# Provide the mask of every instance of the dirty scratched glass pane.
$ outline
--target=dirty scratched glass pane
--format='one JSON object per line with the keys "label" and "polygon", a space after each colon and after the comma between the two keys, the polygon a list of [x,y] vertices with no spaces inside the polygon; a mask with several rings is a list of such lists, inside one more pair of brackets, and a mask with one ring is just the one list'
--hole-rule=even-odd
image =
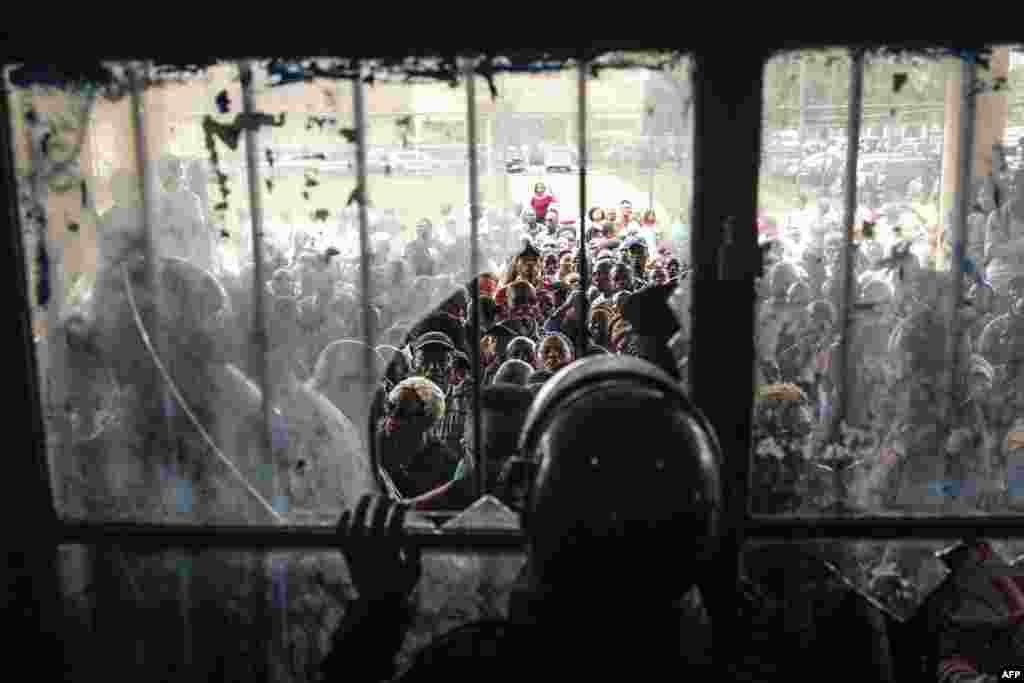
{"label": "dirty scratched glass pane", "polygon": [[[245,156],[247,140],[238,65],[225,63],[190,78],[138,88],[138,97],[109,98],[88,89],[14,88],[11,100],[19,142],[17,154],[24,224],[33,282],[39,282],[39,265],[48,265],[47,294],[34,287],[36,343],[43,379],[48,448],[61,515],[72,519],[203,523],[334,522],[340,509],[375,486],[357,427],[310,385],[309,361],[301,356],[318,330],[310,321],[323,310],[310,285],[338,279],[328,263],[303,261],[306,253],[289,244],[297,230],[281,227],[291,209],[293,225],[303,221],[308,204],[295,196],[290,206],[265,201],[274,194],[274,144],[280,144],[291,108],[305,114],[314,102],[259,101],[268,86],[265,72],[253,78],[260,196],[266,209],[261,290],[267,342],[261,342],[255,313],[251,191]],[[80,134],[84,138],[76,163],[65,169],[58,164]],[[135,148],[136,120],[142,120],[146,163],[143,169]],[[308,288],[279,298],[286,280]],[[263,414],[263,391],[268,394],[270,421]],[[315,88],[315,104],[323,109],[324,93]],[[37,247],[41,236],[46,243],[45,259]],[[111,65],[123,78],[124,66]]]}
{"label": "dirty scratched glass pane", "polygon": [[[571,295],[580,286],[578,257],[582,209],[592,276],[587,317],[589,353],[632,352],[631,329],[620,316],[625,296],[648,283],[678,277],[688,293],[686,228],[689,206],[689,74],[685,64],[663,72],[609,69],[587,79],[586,139],[590,146],[584,209],[580,205],[579,71],[500,75],[475,84],[480,200],[478,269],[481,315],[478,340],[473,338],[468,205],[467,175],[458,146],[467,144],[465,83],[454,89],[436,85],[412,86],[417,114],[397,128],[399,143],[421,155],[377,179],[372,196],[380,202],[387,186],[401,217],[416,224],[416,240],[405,248],[405,266],[415,274],[412,286],[397,299],[411,307],[382,341],[394,347],[373,421],[375,460],[381,466],[383,485],[392,495],[413,500],[423,510],[458,510],[477,498],[473,470],[480,455],[473,443],[472,357],[479,354],[482,381],[481,434],[486,451],[485,490],[514,508],[525,481],[515,471],[516,439],[526,406],[513,389],[492,390],[493,385],[510,383],[537,389],[556,370],[579,356],[577,311]],[[404,404],[419,394],[413,402],[433,405],[428,438],[412,462],[401,462],[403,433],[420,442]],[[445,300],[429,299],[427,282],[447,274],[466,287],[445,290]],[[688,297],[682,295],[674,308],[688,321]],[[442,463],[456,463],[454,472],[427,464],[428,456]],[[394,158],[411,160],[414,152],[400,151]],[[437,307],[424,317],[424,303]],[[621,248],[633,244],[636,255]]]}
{"label": "dirty scratched glass pane", "polygon": [[[758,228],[771,260],[758,286],[758,385],[752,505],[753,513],[850,514],[1006,514],[1020,506],[1020,472],[1014,461],[1015,412],[1012,352],[1012,268],[985,254],[986,226],[995,225],[993,241],[1012,241],[1011,163],[1001,161],[1004,135],[1013,135],[1013,108],[1008,122],[1006,86],[994,87],[1000,77],[1020,78],[1018,67],[1009,68],[1009,50],[996,48],[990,70],[979,70],[976,100],[975,151],[972,164],[971,213],[962,270],[964,303],[956,308],[964,332],[954,344],[951,337],[955,188],[957,183],[961,59],[866,54],[852,257],[854,276],[850,306],[846,377],[839,376],[839,328],[844,307],[841,277],[844,237],[844,185],[851,60],[842,51],[783,54],[766,64],[764,145]],[[1005,314],[986,337],[981,332],[1000,312]],[[845,384],[845,404],[838,398]]]}
{"label": "dirty scratched glass pane", "polygon": [[[339,552],[267,553],[166,551],[154,554],[138,554],[114,547],[107,549],[70,545],[59,548],[68,665],[72,680],[102,678],[178,681],[213,680],[253,680],[294,683],[320,680],[317,672],[333,648],[332,636],[358,592],[350,580],[344,558]],[[431,552],[423,554],[423,576],[414,591],[415,616],[396,661],[402,671],[416,650],[453,628],[478,619],[507,617],[509,594],[526,560],[522,554],[482,556]]]}

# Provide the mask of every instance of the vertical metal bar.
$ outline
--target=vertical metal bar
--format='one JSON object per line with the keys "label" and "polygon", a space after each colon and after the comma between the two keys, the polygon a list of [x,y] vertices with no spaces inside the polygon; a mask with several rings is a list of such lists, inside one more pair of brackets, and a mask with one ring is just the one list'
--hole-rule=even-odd
{"label": "vertical metal bar", "polygon": [[[254,263],[252,288],[253,316],[252,344],[257,347],[252,353],[258,354],[258,360],[250,366],[258,369],[258,383],[261,393],[261,422],[263,430],[262,464],[266,467],[270,478],[272,504],[277,503],[277,497],[283,493],[280,486],[281,477],[273,453],[273,416],[274,396],[268,360],[269,342],[267,331],[265,285],[267,278],[263,251],[264,221],[260,172],[258,131],[248,126],[245,130],[246,166],[249,192],[252,252]],[[271,598],[261,600],[259,614],[263,618],[269,631],[267,641],[279,647],[268,648],[266,662],[272,672],[277,656],[285,647],[279,640],[286,632],[281,608]],[[256,110],[252,84],[253,76],[252,62],[241,60],[238,64],[241,88],[243,113],[251,117]],[[271,576],[270,597],[274,590],[272,578],[275,570],[275,561],[279,556],[264,554],[258,560],[263,578]]]}
{"label": "vertical metal bar", "polygon": [[363,77],[363,66],[360,62],[359,74],[353,81],[353,101],[356,136],[357,178],[357,194],[359,225],[360,255],[360,277],[362,297],[362,320],[364,343],[364,377],[366,396],[372,396],[376,386],[375,339],[376,331],[374,327],[371,303],[372,298],[371,259],[368,212],[367,161],[366,134],[367,120],[365,104]]}
{"label": "vertical metal bar", "polygon": [[[154,295],[155,307],[146,307],[140,312],[146,327],[155,341],[159,358],[167,358],[168,341],[163,324],[159,292],[160,284],[160,255],[155,234],[158,225],[155,192],[159,177],[154,178],[148,146],[142,92],[136,67],[128,67],[126,71],[130,88],[134,140],[143,211],[141,248],[145,256],[145,281],[150,292]],[[149,419],[160,419],[163,424],[164,444],[169,445],[173,442],[174,427],[172,418],[165,408],[173,400],[170,388],[164,382],[157,367],[153,367],[150,379],[154,397]],[[145,458],[146,462],[152,463],[152,458]],[[152,483],[156,484],[155,476]]]}
{"label": "vertical metal bar", "polygon": [[942,394],[949,400],[945,410],[945,418],[942,422],[947,433],[953,428],[954,410],[958,403],[956,382],[958,376],[959,350],[962,328],[959,312],[963,294],[963,270],[968,230],[968,217],[972,194],[973,164],[975,141],[977,98],[973,93],[976,81],[976,65],[965,60],[961,66],[961,91],[958,150],[958,179],[953,206],[953,221],[949,228],[954,231],[952,261],[950,269],[951,283],[948,305],[948,333],[946,350],[947,358],[944,375],[945,389]]}
{"label": "vertical metal bar", "polygon": [[[160,358],[167,358],[168,343],[160,304],[161,270],[160,254],[155,231],[158,229],[156,185],[160,180],[159,174],[154,178],[149,150],[142,88],[136,67],[128,67],[127,72],[129,82],[136,161],[143,207],[141,244],[145,259],[145,282],[157,305],[155,309],[147,306],[140,312],[146,327],[155,340],[157,352]],[[153,367],[151,373],[155,397],[159,395],[159,406],[153,405],[154,410],[144,413],[148,418],[161,420],[164,430],[164,444],[170,446],[174,432],[173,419],[165,407],[173,400],[170,389],[163,380],[158,368]],[[124,556],[119,548],[105,550],[97,548],[94,558],[97,574],[113,581],[108,596],[121,589],[116,577],[125,571]],[[188,586],[179,577],[179,597],[178,615],[181,619],[181,657],[184,662],[190,662],[192,649],[191,632],[188,617]],[[173,456],[169,453],[160,453],[157,457],[165,463]]]}
{"label": "vertical metal bar", "polygon": [[838,324],[840,329],[837,363],[839,385],[830,423],[829,436],[835,438],[845,414],[849,399],[849,380],[848,375],[850,347],[849,342],[852,304],[854,297],[854,282],[853,262],[854,250],[853,239],[857,208],[857,173],[863,97],[864,51],[858,48],[851,52],[851,73],[847,127],[847,150],[844,180],[844,213],[845,235],[842,257],[842,278],[840,307]]}
{"label": "vertical metal bar", "polygon": [[[479,183],[477,163],[476,127],[475,68],[474,61],[468,58],[463,61],[462,69],[466,82],[467,112],[467,135],[468,139],[470,212],[471,219],[470,230],[470,268],[472,277],[479,278]],[[480,408],[481,379],[479,361],[479,353],[474,353],[473,364],[474,377],[473,388],[473,442],[476,460],[475,467],[477,492],[480,497],[486,494],[487,453],[483,441]],[[479,342],[479,280],[473,290],[474,319],[471,346],[475,348]]]}
{"label": "vertical metal bar", "polygon": [[[265,466],[271,469],[272,501],[279,494],[278,485],[279,480],[272,454],[273,385],[271,381],[268,360],[268,339],[266,315],[265,282],[267,278],[264,271],[263,238],[264,234],[262,196],[259,161],[259,143],[257,131],[248,127],[245,131],[246,163],[250,206],[252,251],[254,262],[252,287],[253,317],[252,341],[257,348],[253,353],[258,354],[258,362],[252,363],[251,367],[258,368],[258,384],[261,391],[261,413],[262,417]],[[253,72],[251,62],[244,61],[238,63],[241,85],[243,112],[247,115],[251,115],[256,111],[252,87]]]}
{"label": "vertical metal bar", "polygon": [[[154,235],[156,216],[154,190],[154,179],[152,175],[145,125],[144,108],[138,74],[135,68],[129,68],[127,72],[130,88],[134,140],[141,198],[143,204],[142,247],[146,257],[146,281],[154,287],[154,294],[158,285],[159,255]],[[161,345],[158,350],[164,350]]]}
{"label": "vertical metal bar", "polygon": [[581,52],[578,65],[579,169],[579,199],[580,203],[578,259],[579,263],[579,279],[580,295],[577,300],[577,358],[582,358],[587,352],[587,314],[588,308],[587,293],[589,289],[590,272],[588,267],[586,247],[586,187],[587,151],[586,136],[587,100],[586,77],[587,62]]}

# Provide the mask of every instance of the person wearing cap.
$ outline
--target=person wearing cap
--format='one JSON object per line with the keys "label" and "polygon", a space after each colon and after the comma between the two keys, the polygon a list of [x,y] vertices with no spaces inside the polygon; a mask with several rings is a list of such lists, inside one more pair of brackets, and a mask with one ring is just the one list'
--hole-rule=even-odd
{"label": "person wearing cap", "polygon": [[635,290],[646,286],[646,268],[649,256],[646,242],[638,236],[634,236],[626,238],[622,245],[621,251],[624,260],[632,269],[633,285]]}
{"label": "person wearing cap", "polygon": [[455,347],[450,338],[442,332],[432,331],[420,335],[412,342],[411,347],[413,357],[412,368],[412,374],[431,380],[447,395],[449,389],[450,373],[453,364]]}
{"label": "person wearing cap", "polygon": [[463,426],[465,421],[465,414],[470,408],[472,400],[472,364],[469,356],[464,352],[458,349],[453,352],[453,361],[449,383],[450,388],[446,401],[446,413],[435,433],[448,447],[461,456],[465,455],[462,451]]}

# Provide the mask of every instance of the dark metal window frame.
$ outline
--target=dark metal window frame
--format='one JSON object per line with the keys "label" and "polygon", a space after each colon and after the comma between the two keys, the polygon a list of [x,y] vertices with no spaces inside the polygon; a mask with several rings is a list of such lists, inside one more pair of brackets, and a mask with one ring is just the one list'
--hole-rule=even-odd
{"label": "dark metal window frame", "polygon": [[[693,285],[693,395],[718,429],[726,455],[724,463],[726,542],[723,560],[737,571],[739,550],[746,538],[783,539],[831,538],[890,539],[954,538],[977,535],[1006,538],[1024,536],[1024,517],[944,517],[764,518],[748,514],[751,441],[751,415],[755,386],[750,363],[736,363],[736,358],[754,360],[754,283],[760,265],[755,232],[735,228],[756,223],[763,103],[763,72],[767,58],[775,51],[827,47],[824,43],[807,42],[756,48],[744,54],[719,48],[699,49],[695,55],[694,194],[692,256],[697,269]],[[330,528],[299,526],[216,526],[120,524],[63,521],[57,516],[49,475],[27,288],[25,255],[18,210],[10,112],[6,86],[0,113],[4,121],[2,138],[7,234],[8,310],[17,315],[9,333],[24,362],[16,364],[18,381],[7,383],[14,424],[31,424],[28,456],[12,459],[9,467],[18,487],[7,503],[17,506],[10,518],[24,518],[27,510],[33,522],[31,546],[41,551],[65,543],[110,544],[156,548],[201,547],[269,549],[335,547],[336,541]],[[424,547],[454,550],[505,550],[524,547],[522,532],[462,531],[415,534],[415,541]],[[365,144],[357,145],[361,169],[359,183],[365,187]],[[368,258],[365,211],[360,222],[364,264]],[[848,145],[854,164],[847,160],[847,175],[856,167],[856,145]],[[716,311],[736,311],[734,316],[707,315],[713,306]],[[903,43],[907,47],[934,47],[935,43]],[[3,60],[7,63],[33,58],[25,54]]]}

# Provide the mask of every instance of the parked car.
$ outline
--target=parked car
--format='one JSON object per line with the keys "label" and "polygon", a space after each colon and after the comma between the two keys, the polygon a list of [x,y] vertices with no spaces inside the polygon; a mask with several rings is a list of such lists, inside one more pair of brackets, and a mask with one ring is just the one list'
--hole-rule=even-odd
{"label": "parked car", "polygon": [[525,173],[527,169],[524,161],[519,158],[515,158],[506,162],[506,172],[510,174],[520,174]]}
{"label": "parked car", "polygon": [[388,158],[388,164],[390,167],[390,172],[398,174],[423,174],[430,173],[437,170],[438,165],[429,157],[422,152],[417,150],[404,150],[391,153]]}
{"label": "parked car", "polygon": [[546,172],[553,173],[572,173],[576,171],[576,167],[571,150],[565,149],[553,149],[548,152],[545,158],[544,167]]}

